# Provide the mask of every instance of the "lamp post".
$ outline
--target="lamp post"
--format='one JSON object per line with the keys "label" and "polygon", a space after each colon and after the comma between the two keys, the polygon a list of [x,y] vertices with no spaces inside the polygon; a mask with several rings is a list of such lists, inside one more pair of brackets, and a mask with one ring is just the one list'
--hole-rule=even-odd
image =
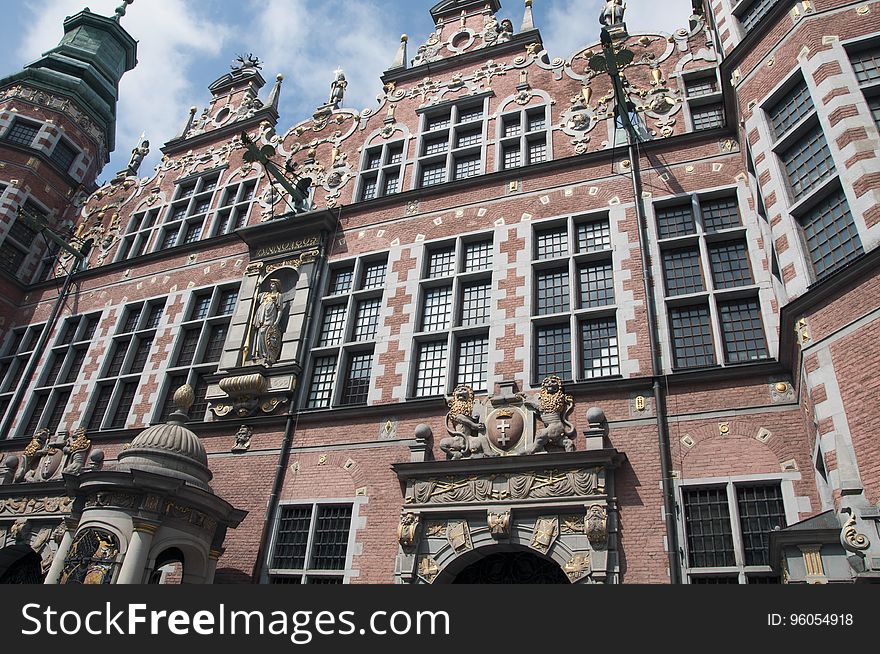
{"label": "lamp post", "polygon": [[[641,261],[644,273],[644,287],[647,305],[647,317],[652,365],[652,385],[658,433],[670,580],[674,584],[681,583],[681,568],[676,521],[676,507],[667,416],[662,381],[663,373],[660,359],[654,281],[648,249],[648,239],[641,174],[639,143],[645,140],[634,122],[635,108],[626,91],[620,71],[634,61],[634,54],[624,47],[615,48],[614,38],[606,25],[602,27],[601,34],[602,53],[593,56],[589,62],[590,69],[597,73],[607,73],[611,79],[615,100],[615,118],[626,132],[634,201],[639,229]],[[625,27],[617,26],[618,39],[626,36]]]}

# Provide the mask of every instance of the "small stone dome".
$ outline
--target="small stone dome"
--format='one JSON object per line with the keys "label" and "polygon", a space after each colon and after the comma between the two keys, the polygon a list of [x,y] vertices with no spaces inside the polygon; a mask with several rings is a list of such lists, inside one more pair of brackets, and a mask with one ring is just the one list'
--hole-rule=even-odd
{"label": "small stone dome", "polygon": [[212,477],[208,464],[206,451],[198,436],[184,426],[188,418],[186,413],[193,404],[194,396],[192,388],[187,385],[177,390],[174,395],[174,401],[179,410],[170,416],[167,423],[149,427],[138,435],[132,442],[130,447],[119,454],[117,470],[141,470],[170,476],[181,479],[190,484],[209,491],[208,483]]}

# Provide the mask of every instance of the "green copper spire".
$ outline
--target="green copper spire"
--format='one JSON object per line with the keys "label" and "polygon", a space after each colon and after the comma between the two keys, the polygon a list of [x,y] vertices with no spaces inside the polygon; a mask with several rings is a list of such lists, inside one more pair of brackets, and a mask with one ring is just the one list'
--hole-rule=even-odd
{"label": "green copper spire", "polygon": [[104,132],[107,150],[104,154],[106,163],[115,146],[116,107],[118,99],[118,85],[123,75],[137,65],[137,43],[118,23],[131,0],[126,0],[112,18],[97,15],[86,9],[71,17],[66,18],[64,24],[64,36],[58,46],[44,54],[21,71],[0,80],[0,88],[21,84],[37,88],[45,92],[70,98],[96,122]]}

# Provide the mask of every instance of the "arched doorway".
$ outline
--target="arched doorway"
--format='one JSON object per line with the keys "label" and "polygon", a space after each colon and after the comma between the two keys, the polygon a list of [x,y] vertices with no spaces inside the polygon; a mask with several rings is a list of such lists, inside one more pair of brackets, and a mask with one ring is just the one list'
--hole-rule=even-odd
{"label": "arched doorway", "polygon": [[45,577],[42,568],[42,559],[29,545],[17,544],[0,550],[0,584],[42,584]]}
{"label": "arched doorway", "polygon": [[448,583],[459,584],[569,584],[570,581],[565,573],[555,561],[526,550],[497,550],[463,566]]}
{"label": "arched doorway", "polygon": [[148,580],[148,584],[178,585],[182,583],[184,572],[185,557],[182,551],[175,547],[166,550],[157,557],[155,566]]}

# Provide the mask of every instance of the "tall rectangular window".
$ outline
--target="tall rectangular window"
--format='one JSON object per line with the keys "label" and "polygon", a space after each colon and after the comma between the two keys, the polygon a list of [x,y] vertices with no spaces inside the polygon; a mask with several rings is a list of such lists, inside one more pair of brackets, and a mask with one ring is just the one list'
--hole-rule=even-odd
{"label": "tall rectangular window", "polygon": [[[63,323],[55,344],[49,353],[47,364],[37,379],[37,384],[25,413],[24,431],[20,431],[19,436],[30,436],[37,428],[47,428],[53,435],[62,423],[74,385],[79,380],[83,363],[90,347],[100,319],[100,314],[93,314],[86,316],[76,316],[68,319]],[[79,424],[64,424],[68,431],[72,431]]]}
{"label": "tall rectangular window", "polygon": [[413,380],[410,386],[414,397],[426,397],[448,393],[458,384],[466,384],[476,392],[485,391],[488,385],[488,352],[492,281],[493,241],[484,237],[462,237],[454,241],[426,246],[420,288],[421,308],[413,349]]}
{"label": "tall rectangular window", "polygon": [[498,145],[498,169],[507,170],[526,165],[538,164],[548,160],[547,106],[539,106],[505,114],[499,122]]}
{"label": "tall rectangular window", "polygon": [[43,329],[44,325],[33,325],[27,327],[15,328],[7,335],[6,342],[0,349],[0,400],[0,420],[2,420],[11,402],[12,397],[23,379],[25,370],[32,355]]}
{"label": "tall rectangular window", "polygon": [[693,305],[691,306],[670,308],[670,316],[675,366],[679,368],[691,368],[715,365],[714,347],[713,342],[709,309],[707,305]]}
{"label": "tall rectangular window", "polygon": [[370,147],[365,150],[362,172],[361,172],[358,198],[362,201],[373,199],[377,197],[390,195],[400,192],[403,169],[402,165],[405,158],[405,141],[393,141],[385,144]]}
{"label": "tall rectangular window", "polygon": [[310,504],[306,505],[282,505],[279,509],[269,568],[270,582],[274,584],[341,584],[346,582],[352,571],[347,568],[352,538],[353,504]]}
{"label": "tall rectangular window", "polygon": [[367,404],[372,372],[373,354],[381,325],[387,269],[387,258],[371,255],[352,262],[335,264],[331,267],[328,285],[323,303],[323,314],[312,355],[306,403],[307,408],[314,409]]}
{"label": "tall rectangular window", "polygon": [[454,105],[430,110],[424,114],[417,162],[418,176],[418,186],[425,187],[441,184],[449,180],[463,180],[483,173],[483,167],[486,120],[484,105],[485,100],[465,100]]}
{"label": "tall rectangular window", "polygon": [[160,235],[156,244],[156,249],[167,249],[183,244],[195,242],[200,239],[208,219],[208,214],[213,202],[220,173],[209,173],[192,180],[179,183],[175,192],[175,199],[167,210],[163,221],[159,229]]}
{"label": "tall rectangular window", "polygon": [[689,583],[745,583],[780,583],[779,577],[771,570],[768,551],[770,531],[787,527],[786,511],[780,481],[735,481],[724,484],[686,485],[681,488],[683,511],[684,544],[687,550],[686,571]]}
{"label": "tall rectangular window", "polygon": [[533,286],[535,295],[532,307],[534,343],[534,384],[549,376],[556,375],[565,380],[587,380],[620,375],[617,333],[615,281],[610,222],[607,216],[577,216],[555,226],[536,228],[534,241]]}
{"label": "tall rectangular window", "polygon": [[161,420],[165,420],[173,409],[172,396],[182,384],[189,384],[195,391],[195,402],[189,411],[189,419],[194,422],[203,421],[208,410],[207,393],[208,387],[207,376],[216,372],[219,359],[222,353],[238,293],[238,286],[224,286],[195,291],[191,296],[182,322],[179,328],[173,351],[172,361],[167,373],[163,390],[164,399]]}

